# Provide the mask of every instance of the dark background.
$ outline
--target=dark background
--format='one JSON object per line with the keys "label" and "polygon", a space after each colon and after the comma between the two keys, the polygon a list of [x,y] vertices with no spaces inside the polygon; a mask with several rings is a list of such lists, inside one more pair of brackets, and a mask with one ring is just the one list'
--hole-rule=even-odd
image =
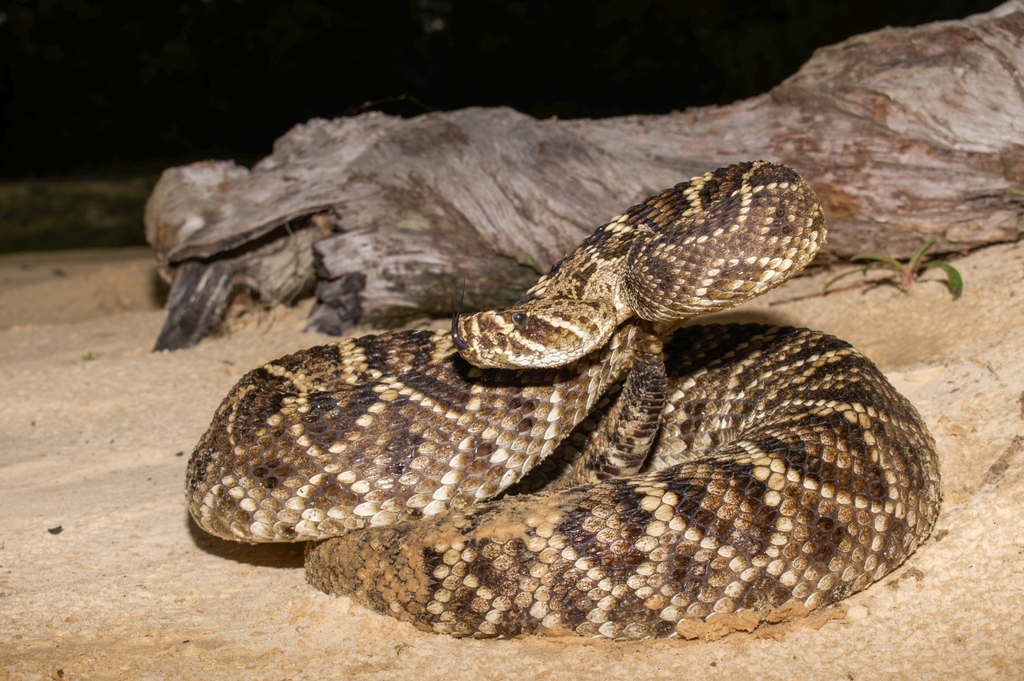
{"label": "dark background", "polygon": [[[285,0],[121,0],[0,0],[0,179],[128,175],[153,179],[163,167],[203,158],[233,158],[249,164],[270,152],[273,140],[292,126],[313,117],[335,117],[374,108],[407,116],[474,105],[507,105],[538,117],[599,117],[633,113],[660,113],[696,105],[721,104],[764,92],[797,70],[817,47],[888,25],[907,25],[961,17],[995,7],[999,0],[712,0],[701,1],[611,0]],[[0,251],[47,247],[48,241],[4,242],[20,215],[34,215],[57,199],[35,190],[35,203],[15,210],[11,198],[0,191]],[[130,199],[138,212],[146,190]]]}
{"label": "dark background", "polygon": [[[709,2],[538,0],[404,0],[328,1],[204,0],[111,3],[98,0],[15,0],[6,4],[0,35],[0,176],[14,177],[67,171],[114,162],[189,155],[266,155],[274,139],[301,120],[357,112],[364,102],[409,94],[433,109],[506,105],[539,117],[599,117],[633,113],[660,113],[689,106],[722,103],[764,92],[797,70],[815,48],[879,27],[961,17],[997,6],[994,0],[920,0],[879,2],[840,0],[713,0]],[[411,116],[425,109],[407,101],[377,107]]]}

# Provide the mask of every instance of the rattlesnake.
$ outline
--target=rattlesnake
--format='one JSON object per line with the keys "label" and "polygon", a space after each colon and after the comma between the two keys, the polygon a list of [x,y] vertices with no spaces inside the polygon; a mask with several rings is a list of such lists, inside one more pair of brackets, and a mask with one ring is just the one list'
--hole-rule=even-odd
{"label": "rattlesnake", "polygon": [[891,387],[874,365],[844,342],[810,330],[750,325],[677,327],[687,318],[738,304],[779,284],[808,262],[824,239],[825,220],[817,198],[795,171],[779,164],[755,161],[710,172],[661,193],[601,226],[511,308],[457,316],[449,332],[412,331],[345,340],[283,357],[247,374],[222,403],[188,463],[187,494],[191,515],[204,530],[228,539],[253,542],[329,539],[308,549],[306,563],[309,582],[435,632],[479,636],[569,632],[618,638],[678,635],[689,622],[735,612],[763,620],[782,608],[814,609],[861,589],[898,566],[930,532],[939,508],[939,474],[933,442],[915,409]]}

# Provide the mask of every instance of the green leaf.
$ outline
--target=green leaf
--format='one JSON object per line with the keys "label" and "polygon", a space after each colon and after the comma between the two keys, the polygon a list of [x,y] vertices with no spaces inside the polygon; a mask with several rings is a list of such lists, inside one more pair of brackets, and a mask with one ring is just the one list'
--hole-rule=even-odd
{"label": "green leaf", "polygon": [[858,254],[851,257],[851,261],[865,260],[872,261],[876,261],[884,264],[896,270],[900,270],[905,266],[900,262],[884,254]]}
{"label": "green leaf", "polygon": [[875,260],[867,263],[862,267],[861,272],[865,276],[870,270],[882,268],[894,269],[889,263]]}
{"label": "green leaf", "polygon": [[958,271],[947,263],[939,260],[923,264],[921,268],[937,267],[943,269],[947,276],[947,283],[953,295],[953,301],[957,300],[961,296],[963,289],[963,285],[962,278]]}
{"label": "green leaf", "polygon": [[935,236],[932,236],[917,248],[913,253],[907,265],[913,270],[916,270],[920,259],[926,251],[930,249],[935,243],[937,239]]}

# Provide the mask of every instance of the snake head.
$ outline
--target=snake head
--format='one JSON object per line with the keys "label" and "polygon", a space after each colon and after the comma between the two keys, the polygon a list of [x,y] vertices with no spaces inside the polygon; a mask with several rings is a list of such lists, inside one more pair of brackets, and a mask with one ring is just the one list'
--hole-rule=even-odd
{"label": "snake head", "polygon": [[689,180],[630,210],[656,227],[646,238],[636,239],[622,265],[625,302],[643,319],[659,322],[686,319],[735,307],[778,286],[809,263],[825,240],[826,222],[820,200],[794,169],[782,164],[760,161],[729,166]]}
{"label": "snake head", "polygon": [[528,303],[498,310],[459,315],[452,319],[452,340],[462,357],[472,364],[484,368],[550,368],[566,365],[603,346],[609,339],[617,324],[615,308],[611,303],[605,301],[533,300]]}

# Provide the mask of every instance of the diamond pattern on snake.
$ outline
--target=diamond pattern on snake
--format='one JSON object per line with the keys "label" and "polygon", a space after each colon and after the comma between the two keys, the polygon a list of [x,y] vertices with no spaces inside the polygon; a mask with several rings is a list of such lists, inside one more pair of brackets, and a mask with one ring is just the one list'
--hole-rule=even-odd
{"label": "diamond pattern on snake", "polygon": [[691,325],[698,315],[733,307],[779,285],[808,263],[826,237],[821,202],[794,170],[778,163],[751,161],[706,173],[658,194],[598,228],[511,307],[456,316],[450,332],[410,331],[344,340],[284,357],[247,373],[224,400],[190,458],[186,482],[189,511],[202,529],[242,543],[310,541],[305,565],[309,583],[431,632],[480,637],[567,633],[625,639],[678,636],[683,626],[721,614],[752,613],[762,621],[782,608],[817,609],[857,592],[899,566],[929,534],[939,511],[940,485],[934,442],[916,411],[869,360],[844,342],[813,330],[752,325]]}

